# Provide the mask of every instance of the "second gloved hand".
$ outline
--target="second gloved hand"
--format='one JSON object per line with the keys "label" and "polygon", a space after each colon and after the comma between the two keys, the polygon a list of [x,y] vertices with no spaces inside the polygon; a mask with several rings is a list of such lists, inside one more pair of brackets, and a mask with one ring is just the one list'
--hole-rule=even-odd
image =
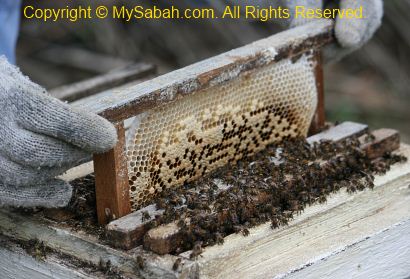
{"label": "second gloved hand", "polygon": [[347,18],[337,17],[335,20],[335,34],[337,42],[324,50],[325,60],[330,61],[336,61],[348,54],[358,49],[371,39],[375,32],[380,27],[383,14],[383,0],[340,0],[338,1],[332,0],[256,0],[252,1],[248,0],[224,0],[230,5],[240,5],[244,8],[246,5],[255,6],[262,8],[276,8],[280,7],[290,9],[290,19],[274,19],[277,23],[287,27],[294,27],[302,25],[316,19],[308,19],[301,16],[295,17],[295,11],[297,6],[307,9],[339,8],[343,10],[350,9],[357,9],[362,7],[363,13],[363,18]]}
{"label": "second gloved hand", "polygon": [[[344,18],[340,17],[336,18],[335,27],[335,35],[338,42],[326,49],[324,53],[326,60],[338,60],[344,56],[358,49],[371,39],[375,32],[380,27],[383,14],[383,0],[341,0],[337,1],[323,0],[288,0],[286,5],[289,7],[293,15],[296,6],[303,6],[307,8],[317,9],[321,9],[329,7],[333,8],[337,7],[343,10],[350,9],[356,10],[362,6],[363,14],[363,18]],[[291,27],[298,26],[310,21],[300,17],[296,18],[294,17],[290,22]]]}
{"label": "second gloved hand", "polygon": [[117,140],[115,127],[106,120],[94,114],[74,109],[68,105],[46,94],[45,90],[25,77],[15,66],[9,64],[4,57],[0,57],[0,199],[0,206],[12,206],[31,207],[35,206],[50,207],[58,207],[65,206],[70,200],[72,190],[70,184],[54,178],[71,167],[89,158],[92,153],[100,153],[108,150],[114,146]]}

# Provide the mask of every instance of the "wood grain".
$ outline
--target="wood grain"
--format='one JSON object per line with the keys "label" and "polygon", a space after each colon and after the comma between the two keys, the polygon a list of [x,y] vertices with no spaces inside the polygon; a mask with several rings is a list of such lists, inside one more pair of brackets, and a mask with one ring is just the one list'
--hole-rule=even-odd
{"label": "wood grain", "polygon": [[94,275],[85,271],[80,268],[76,269],[72,268],[69,263],[61,259],[57,259],[50,255],[49,254],[45,260],[39,261],[28,254],[19,246],[3,236],[0,236],[0,243],[7,243],[7,247],[0,247],[0,277],[6,279],[12,278],[25,279],[51,279],[55,278],[64,279],[70,279],[74,278],[81,279],[98,279],[103,274]]}
{"label": "wood grain", "polygon": [[[400,136],[398,131],[391,129],[382,128],[384,129],[379,129],[372,132],[374,138],[372,142],[364,143],[362,148],[370,159],[375,159],[381,157],[387,153],[397,149],[400,147]],[[363,137],[362,140],[366,140]]]}
{"label": "wood grain", "polygon": [[329,278],[329,279],[344,278],[370,279],[389,278],[407,278],[410,273],[410,240],[408,234],[410,230],[410,218],[409,220],[398,223],[372,235],[367,238],[352,245],[344,251],[336,252],[332,255],[316,260],[312,264],[290,274],[285,278],[292,279]]}
{"label": "wood grain", "polygon": [[99,224],[105,224],[112,220],[119,218],[128,214],[131,212],[127,166],[125,151],[125,132],[123,123],[116,124],[118,136],[118,143],[113,149],[105,153],[94,155],[94,169],[95,175],[96,195],[97,213]]}
{"label": "wood grain", "polygon": [[[168,255],[163,257],[148,252],[141,249],[134,249],[128,253],[108,247],[99,241],[97,237],[84,232],[72,230],[66,226],[58,226],[54,223],[45,222],[35,216],[25,214],[25,216],[18,213],[4,210],[0,210],[0,230],[4,235],[13,239],[28,241],[34,239],[44,243],[48,247],[60,254],[64,257],[68,256],[79,261],[72,269],[79,269],[83,263],[91,264],[98,267],[102,263],[110,262],[111,266],[116,268],[123,273],[124,277],[133,279],[142,278],[154,279],[159,278],[176,278],[175,274],[171,267],[177,257]],[[145,261],[144,269],[140,268],[136,260],[138,256],[144,257]],[[189,261],[187,261],[184,266],[188,275],[195,271],[191,271]]]}
{"label": "wood grain", "polygon": [[176,222],[171,222],[173,223],[166,224],[152,229],[148,231],[144,237],[144,249],[146,249],[155,252],[156,254],[163,255],[175,252],[178,247],[182,244],[183,239],[178,226]]}
{"label": "wood grain", "polygon": [[314,56],[316,65],[315,68],[315,76],[317,92],[317,108],[314,116],[312,122],[311,126],[309,130],[309,135],[313,135],[318,133],[324,129],[325,125],[325,107],[324,84],[323,65],[321,50],[317,50]]}
{"label": "wood grain", "polygon": [[[155,204],[153,204],[111,222],[106,226],[107,233],[107,237],[111,246],[120,248],[128,250],[142,243],[142,240],[145,234],[150,228],[149,223],[154,219],[156,215],[162,214],[165,210],[157,210]],[[145,212],[151,217],[147,218],[143,217]]]}
{"label": "wood grain", "polygon": [[312,144],[316,142],[320,142],[321,140],[325,140],[338,142],[353,136],[359,137],[368,131],[368,126],[364,124],[347,121],[335,126],[330,128],[317,134],[311,136],[306,139],[308,143]]}

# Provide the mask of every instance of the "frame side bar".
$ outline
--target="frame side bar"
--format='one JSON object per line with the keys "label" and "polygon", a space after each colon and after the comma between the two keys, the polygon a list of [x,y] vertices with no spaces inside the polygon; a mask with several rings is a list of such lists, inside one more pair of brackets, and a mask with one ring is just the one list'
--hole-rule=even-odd
{"label": "frame side bar", "polygon": [[111,150],[102,154],[94,154],[94,165],[96,192],[96,201],[98,222],[101,224],[105,224],[112,220],[119,218],[128,214],[131,212],[129,192],[127,160],[125,154],[125,131],[123,122],[116,124],[118,136],[118,144]]}

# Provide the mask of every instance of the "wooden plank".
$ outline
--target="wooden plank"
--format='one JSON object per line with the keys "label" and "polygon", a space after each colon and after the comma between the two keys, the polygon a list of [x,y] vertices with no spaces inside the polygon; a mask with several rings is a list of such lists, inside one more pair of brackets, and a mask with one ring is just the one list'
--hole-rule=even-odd
{"label": "wooden plank", "polygon": [[94,168],[93,161],[89,161],[91,162],[88,162],[72,168],[67,171],[63,174],[58,177],[59,178],[65,181],[69,182],[79,178],[81,178],[88,175],[93,173],[94,172]]}
{"label": "wooden plank", "polygon": [[313,118],[311,126],[309,130],[309,135],[313,135],[318,133],[324,129],[325,125],[325,111],[324,88],[324,84],[323,67],[322,56],[321,51],[317,51],[314,56],[316,65],[315,68],[315,78],[316,82],[317,94],[318,99],[316,112]]}
{"label": "wooden plank", "polygon": [[50,279],[54,278],[65,279],[69,279],[73,278],[84,279],[88,278],[93,279],[101,278],[101,273],[94,275],[87,272],[79,268],[76,269],[70,268],[69,263],[61,259],[57,259],[52,255],[48,254],[45,258],[40,261],[31,256],[18,245],[14,243],[11,239],[0,235],[0,270],[1,278],[36,279]]}
{"label": "wooden plank", "polygon": [[410,231],[410,219],[394,225],[390,227],[371,235],[367,238],[348,247],[344,250],[315,261],[309,265],[295,271],[287,275],[286,278],[291,279],[324,278],[347,278],[367,279],[390,278],[408,278],[410,271],[410,239],[408,235]]}
{"label": "wooden plank", "polygon": [[[144,248],[148,249],[158,254],[166,254],[175,252],[180,245],[181,239],[180,231],[175,221],[172,223],[163,225],[152,229],[148,231],[144,238]],[[367,131],[367,126],[361,124],[350,122],[345,122],[326,131],[312,137],[308,138],[308,142],[316,142],[323,139],[327,140],[332,139],[335,141],[341,141],[350,137],[357,137]],[[265,203],[267,199],[266,193],[260,193],[252,198],[254,207]],[[393,135],[389,134],[383,134],[386,138],[379,138],[379,140],[373,143],[380,146],[379,141],[389,141],[388,138]],[[384,145],[385,150],[390,152],[394,150],[393,148],[398,149],[393,145]],[[248,208],[251,215],[254,208]]]}
{"label": "wooden plank", "polygon": [[366,143],[366,136],[364,136],[360,139],[364,142],[362,149],[368,154],[366,155],[371,159],[375,159],[383,156],[387,152],[398,149],[400,146],[400,136],[398,131],[392,129],[388,129],[384,128],[385,129],[379,129],[372,132],[374,139],[370,142]]}
{"label": "wooden plank", "polygon": [[125,152],[125,132],[123,123],[116,124],[118,136],[118,144],[111,150],[102,154],[94,154],[94,169],[95,175],[96,195],[97,213],[99,224],[105,224],[112,220],[119,218],[128,214],[131,212],[129,193],[128,175],[127,168],[127,164]]}
{"label": "wooden plank", "polygon": [[[155,205],[150,205],[137,211],[120,218],[109,223],[106,227],[107,233],[107,237],[111,246],[120,248],[128,250],[142,243],[142,240],[145,234],[150,228],[150,222],[154,219],[156,215],[162,214],[165,210],[157,210]],[[149,214],[146,216],[144,215]]]}
{"label": "wooden plank", "polygon": [[[127,253],[109,247],[100,242],[97,238],[88,234],[79,232],[72,231],[66,227],[58,227],[54,224],[40,220],[34,216],[25,214],[23,215],[5,210],[0,210],[0,231],[8,237],[21,240],[27,241],[35,239],[64,256],[68,256],[78,260],[80,267],[82,262],[98,266],[102,263],[109,263],[123,273],[126,278],[136,279],[139,278],[176,278],[176,273],[172,270],[172,266],[177,257],[169,255],[162,257],[137,248],[132,250]],[[186,260],[181,273],[185,273],[190,278],[198,272],[192,268],[192,263]],[[143,268],[141,268],[136,260],[139,256],[145,259]],[[78,269],[78,267],[73,268]]]}
{"label": "wooden plank", "polygon": [[307,142],[311,144],[325,140],[334,141],[336,142],[341,141],[349,137],[355,136],[358,137],[362,135],[368,131],[368,125],[347,121],[340,124],[322,132],[318,134],[311,136],[307,138]]}
{"label": "wooden plank", "polygon": [[139,83],[153,77],[156,71],[156,67],[154,65],[145,63],[136,63],[120,69],[116,70],[85,80],[55,88],[48,91],[52,96],[62,100],[71,102],[82,98],[87,97],[106,90],[123,85],[130,82],[134,82]]}
{"label": "wooden plank", "polygon": [[98,277],[87,274],[83,274],[72,269],[56,263],[40,262],[31,257],[23,252],[13,252],[0,247],[0,255],[1,259],[0,264],[0,270],[1,278],[7,278],[30,279],[34,278],[37,279],[54,279],[52,278],[67,279],[77,278],[85,279],[89,278],[97,279]]}
{"label": "wooden plank", "polygon": [[333,41],[333,23],[329,20],[320,20],[282,32],[267,38],[194,64],[120,91],[112,92],[107,92],[86,98],[74,103],[72,105],[97,113],[111,121],[118,122],[138,114],[149,109],[168,103],[185,96],[213,86],[222,84],[231,80],[235,79],[251,70],[257,69],[285,59],[297,57],[314,49],[318,49]]}
{"label": "wooden plank", "polygon": [[155,252],[156,254],[163,255],[171,253],[176,251],[178,247],[182,244],[183,239],[178,226],[176,222],[171,222],[173,223],[166,224],[152,229],[148,231],[144,237],[144,249],[146,249]]}

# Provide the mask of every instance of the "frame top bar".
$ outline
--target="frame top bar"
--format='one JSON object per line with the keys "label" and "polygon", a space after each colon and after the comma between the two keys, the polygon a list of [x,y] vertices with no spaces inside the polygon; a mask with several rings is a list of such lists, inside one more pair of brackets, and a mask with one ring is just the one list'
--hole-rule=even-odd
{"label": "frame top bar", "polygon": [[247,45],[224,53],[174,71],[125,89],[110,90],[80,100],[72,103],[73,106],[97,113],[113,122],[119,122],[152,108],[175,100],[184,96],[212,86],[221,84],[238,77],[244,72],[271,64],[287,58],[296,58],[304,53],[318,49],[333,41],[333,24],[331,20],[319,20],[299,27],[293,28]]}

